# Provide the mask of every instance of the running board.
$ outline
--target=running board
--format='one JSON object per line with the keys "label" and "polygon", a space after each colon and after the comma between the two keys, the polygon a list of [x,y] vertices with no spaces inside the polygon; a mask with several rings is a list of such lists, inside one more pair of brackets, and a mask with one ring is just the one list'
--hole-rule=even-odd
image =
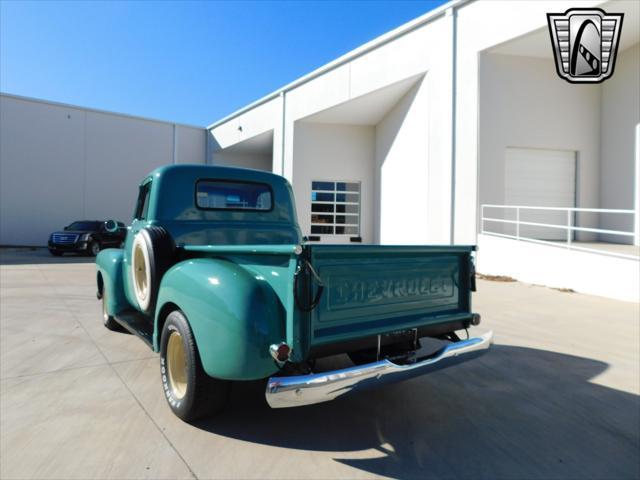
{"label": "running board", "polygon": [[148,317],[138,312],[128,310],[114,317],[118,324],[119,324],[130,333],[140,338],[153,350],[153,327],[152,320]]}

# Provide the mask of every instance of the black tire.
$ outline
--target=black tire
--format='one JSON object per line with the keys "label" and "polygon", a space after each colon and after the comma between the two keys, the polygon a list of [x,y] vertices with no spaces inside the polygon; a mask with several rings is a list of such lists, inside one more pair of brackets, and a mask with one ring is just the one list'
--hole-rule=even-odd
{"label": "black tire", "polygon": [[108,329],[114,331],[120,331],[123,329],[114,318],[114,317],[108,314],[106,307],[107,291],[104,287],[102,294],[101,300],[102,304],[102,313],[103,325]]}
{"label": "black tire", "polygon": [[63,252],[53,250],[49,249],[50,254],[56,257],[59,257],[63,255]]}
{"label": "black tire", "polygon": [[[155,308],[160,282],[165,272],[172,266],[175,261],[175,246],[170,235],[163,227],[151,226],[141,230],[136,234],[142,238],[144,246],[146,249],[149,262],[149,277],[146,281],[148,285],[148,294],[149,298],[144,302],[140,301],[134,278],[134,289],[141,311],[148,314],[152,314]],[[135,238],[132,247],[135,251],[136,245]],[[135,259],[132,259],[132,263],[135,263]],[[136,267],[132,264],[132,270]]]}
{"label": "black tire", "polygon": [[[175,310],[168,315],[162,331],[160,354],[161,377],[166,399],[171,409],[178,417],[187,422],[218,412],[224,408],[229,395],[230,382],[209,377],[203,369],[193,334],[186,318],[181,311]],[[168,353],[170,337],[177,335],[171,342],[181,342],[183,349],[185,368],[184,375],[171,374],[173,365],[176,361],[175,357],[171,360],[171,353]],[[174,377],[180,377],[187,380],[183,382],[176,381]],[[186,382],[186,391],[179,387]]]}
{"label": "black tire", "polygon": [[94,240],[89,243],[89,245],[87,249],[87,255],[95,257],[99,253],[101,249],[101,244],[97,241]]}

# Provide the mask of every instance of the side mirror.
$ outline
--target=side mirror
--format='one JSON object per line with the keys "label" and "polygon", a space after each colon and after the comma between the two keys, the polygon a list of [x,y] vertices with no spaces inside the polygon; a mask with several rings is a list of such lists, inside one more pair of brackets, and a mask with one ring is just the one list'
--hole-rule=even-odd
{"label": "side mirror", "polygon": [[112,220],[108,220],[104,222],[104,227],[107,232],[112,233],[116,233],[118,230],[118,224],[116,221]]}

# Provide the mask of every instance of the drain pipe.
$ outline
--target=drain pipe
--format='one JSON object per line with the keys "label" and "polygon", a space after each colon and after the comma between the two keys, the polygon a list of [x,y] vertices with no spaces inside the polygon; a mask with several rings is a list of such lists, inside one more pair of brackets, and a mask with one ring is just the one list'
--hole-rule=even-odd
{"label": "drain pipe", "polygon": [[175,123],[173,125],[173,144],[172,163],[176,165],[177,155],[177,127]]}
{"label": "drain pipe", "polygon": [[[281,127],[281,170],[280,174],[286,178],[285,171],[285,150],[286,142],[285,144],[286,116],[286,91],[284,90],[280,92],[282,108]],[[288,181],[292,182],[292,178]]]}
{"label": "drain pipe", "polygon": [[205,129],[205,136],[206,134],[205,141],[205,159],[204,163],[205,165],[212,164],[214,164],[213,163],[209,157],[210,155],[210,138],[212,134],[211,130],[207,129]]}
{"label": "drain pipe", "polygon": [[452,44],[452,56],[451,75],[452,79],[451,92],[451,183],[450,214],[450,245],[455,244],[455,224],[456,202],[456,137],[457,105],[456,94],[457,90],[456,86],[457,82],[457,10],[454,5],[446,11],[446,16],[451,18],[452,34],[451,40]]}
{"label": "drain pipe", "polygon": [[640,246],[640,124],[637,124],[635,131],[635,169],[634,192],[634,211],[634,246]]}

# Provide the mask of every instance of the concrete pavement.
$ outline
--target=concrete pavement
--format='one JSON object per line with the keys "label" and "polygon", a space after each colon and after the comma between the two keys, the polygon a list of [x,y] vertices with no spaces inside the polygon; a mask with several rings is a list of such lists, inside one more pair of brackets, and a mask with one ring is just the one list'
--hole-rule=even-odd
{"label": "concrete pavement", "polygon": [[95,298],[94,264],[83,257],[52,258],[44,251],[1,251],[0,256],[0,478],[378,478],[640,478],[640,314],[638,305],[522,284],[480,281],[474,309],[483,315],[482,329],[493,329],[497,338],[492,352],[476,361],[399,384],[320,405],[295,409],[271,410],[264,404],[262,383],[236,384],[229,406],[223,414],[191,426],[173,417],[162,396],[157,357],[137,337],[108,331],[101,324],[99,303]]}

